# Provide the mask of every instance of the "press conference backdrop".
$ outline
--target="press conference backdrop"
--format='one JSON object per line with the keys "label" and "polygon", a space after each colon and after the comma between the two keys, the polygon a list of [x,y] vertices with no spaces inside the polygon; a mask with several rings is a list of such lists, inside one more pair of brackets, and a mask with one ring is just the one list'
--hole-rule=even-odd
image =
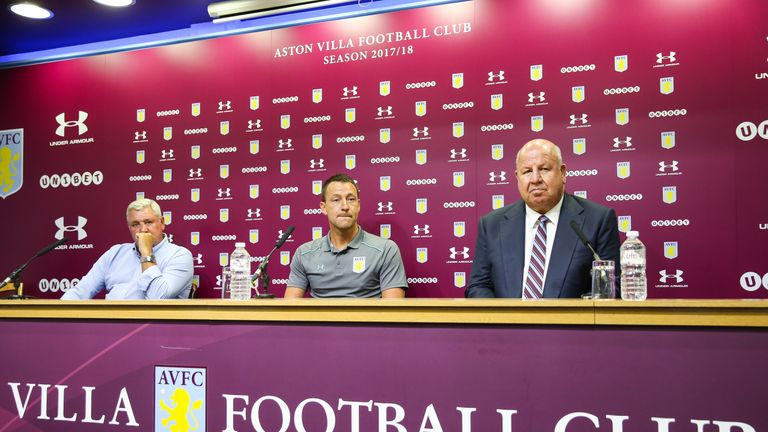
{"label": "press conference backdrop", "polygon": [[327,233],[327,219],[318,209],[321,182],[333,173],[347,172],[359,180],[362,227],[398,242],[414,297],[461,297],[469,275],[478,217],[519,199],[514,174],[514,156],[522,142],[545,137],[561,145],[567,165],[567,191],[616,209],[621,231],[638,230],[648,249],[649,296],[659,298],[768,298],[768,266],[763,246],[768,236],[768,187],[762,171],[768,152],[768,33],[765,27],[768,5],[760,0],[600,2],[474,0],[467,2],[24,67],[0,71],[3,99],[0,118],[0,203],[4,232],[0,272],[9,273],[44,245],[66,235],[71,241],[30,266],[23,274],[27,294],[55,298],[79,279],[111,244],[130,241],[124,218],[125,204],[140,196],[159,201],[172,241],[192,250],[201,297],[220,296],[218,275],[236,241],[245,241],[256,262],[271,249],[279,234],[291,224],[298,228],[270,265],[273,292],[283,294],[290,258],[299,244]]}

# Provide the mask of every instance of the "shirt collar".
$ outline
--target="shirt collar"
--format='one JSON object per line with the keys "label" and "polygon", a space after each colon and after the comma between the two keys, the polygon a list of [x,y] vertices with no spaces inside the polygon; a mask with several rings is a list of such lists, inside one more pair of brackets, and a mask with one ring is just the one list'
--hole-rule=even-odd
{"label": "shirt collar", "polygon": [[[358,232],[352,240],[345,249],[348,248],[357,249],[362,242],[364,238],[364,231],[362,226],[358,225]],[[341,252],[340,250],[336,250],[332,244],[330,238],[330,232],[325,236],[324,249],[326,251],[334,251]]]}

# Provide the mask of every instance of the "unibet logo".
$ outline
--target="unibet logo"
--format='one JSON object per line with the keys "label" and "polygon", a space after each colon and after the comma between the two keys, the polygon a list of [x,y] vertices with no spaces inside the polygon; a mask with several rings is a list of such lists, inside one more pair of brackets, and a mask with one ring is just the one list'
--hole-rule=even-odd
{"label": "unibet logo", "polygon": [[154,430],[174,432],[188,431],[205,432],[206,428],[206,412],[205,408],[206,394],[206,368],[192,368],[155,366],[155,413]]}

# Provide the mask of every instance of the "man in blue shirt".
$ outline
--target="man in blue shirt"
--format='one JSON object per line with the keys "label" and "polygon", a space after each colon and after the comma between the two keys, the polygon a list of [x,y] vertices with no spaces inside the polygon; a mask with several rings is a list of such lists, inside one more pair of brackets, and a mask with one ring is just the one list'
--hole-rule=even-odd
{"label": "man in blue shirt", "polygon": [[170,243],[164,233],[165,226],[160,207],[155,201],[148,199],[139,199],[129,204],[126,211],[127,223],[133,242],[115,245],[102,255],[77,285],[71,288],[61,298],[65,300],[79,300],[90,299],[103,290],[107,290],[106,299],[117,300],[188,298],[193,274],[193,262],[191,253],[185,248]]}

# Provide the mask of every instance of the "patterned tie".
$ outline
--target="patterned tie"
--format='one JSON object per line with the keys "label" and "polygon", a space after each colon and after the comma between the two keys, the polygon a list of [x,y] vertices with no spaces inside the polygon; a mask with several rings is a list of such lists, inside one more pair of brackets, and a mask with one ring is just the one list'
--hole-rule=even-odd
{"label": "patterned tie", "polygon": [[523,298],[528,299],[538,299],[543,297],[543,290],[544,272],[546,260],[546,248],[547,240],[546,223],[550,221],[546,216],[542,215],[538,220],[539,224],[535,234],[528,270],[523,293]]}

